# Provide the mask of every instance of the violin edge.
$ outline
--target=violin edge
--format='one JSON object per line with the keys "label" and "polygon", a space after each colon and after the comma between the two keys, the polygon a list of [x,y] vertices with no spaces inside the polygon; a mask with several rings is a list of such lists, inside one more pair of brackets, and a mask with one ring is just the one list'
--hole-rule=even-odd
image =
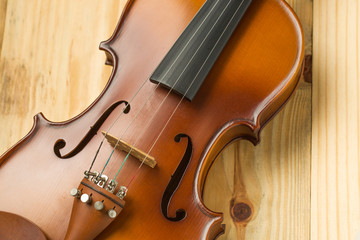
{"label": "violin edge", "polygon": [[[204,151],[200,159],[198,167],[196,171],[193,189],[194,189],[194,197],[201,210],[206,214],[212,218],[212,220],[205,239],[215,239],[225,232],[225,224],[222,224],[223,220],[223,213],[214,211],[208,208],[204,202],[203,198],[204,192],[204,188],[209,173],[217,158],[223,151],[223,150],[233,142],[240,139],[250,141],[255,146],[260,143],[260,134],[262,130],[271,119],[280,111],[281,111],[294,93],[300,82],[298,80],[296,85],[281,106],[261,124],[253,124],[247,120],[233,120],[224,125],[211,140],[207,145],[207,147]],[[300,80],[302,74],[301,71],[298,75],[298,79]],[[302,62],[302,69],[304,64]],[[250,218],[245,220],[251,220]]]}
{"label": "violin edge", "polygon": [[45,117],[42,112],[40,112],[33,117],[33,124],[29,132],[23,137],[19,140],[3,153],[0,156],[0,170],[2,166],[9,158],[10,158],[12,154],[16,152],[18,149],[22,147],[24,143],[30,141],[31,138],[36,135],[37,132],[41,124],[41,123],[45,123],[49,121],[45,118]]}
{"label": "violin edge", "polygon": [[[284,79],[285,84],[274,94],[272,98],[262,109],[253,120],[245,119],[234,119],[224,124],[208,143],[206,148],[200,158],[198,167],[196,171],[193,189],[194,189],[194,196],[201,209],[208,214],[216,219],[212,224],[212,225],[208,233],[212,233],[211,229],[216,230],[219,223],[223,222],[223,213],[213,211],[206,206],[203,200],[204,188],[208,174],[217,158],[227,146],[236,140],[241,139],[247,140],[253,143],[254,146],[260,143],[260,136],[262,129],[278,114],[288,102],[294,94],[300,83],[301,77],[304,70],[305,44],[304,32],[298,17],[289,4],[284,0],[277,0],[287,12],[297,30],[298,35],[297,37],[299,49],[293,69]],[[218,230],[218,235],[213,238],[208,238],[213,236],[208,234],[206,239],[214,239],[222,233]],[[223,228],[225,232],[225,226]]]}

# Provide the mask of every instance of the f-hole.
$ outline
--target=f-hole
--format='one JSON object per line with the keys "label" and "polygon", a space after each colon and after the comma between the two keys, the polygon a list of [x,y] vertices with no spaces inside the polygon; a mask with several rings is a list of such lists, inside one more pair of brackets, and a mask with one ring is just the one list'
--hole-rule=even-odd
{"label": "f-hole", "polygon": [[180,142],[182,138],[187,138],[187,147],[184,155],[173,175],[172,175],[168,185],[167,186],[164,192],[161,203],[161,207],[162,213],[166,219],[175,222],[183,220],[186,216],[186,211],[183,209],[178,209],[177,208],[175,217],[169,217],[168,214],[168,207],[170,203],[170,201],[173,195],[177,189],[184,175],[192,156],[192,149],[193,149],[191,140],[189,136],[185,134],[179,134],[174,137],[175,142]]}
{"label": "f-hole", "polygon": [[64,139],[58,139],[54,145],[54,152],[56,156],[62,159],[65,159],[70,158],[74,156],[83,150],[84,148],[96,134],[104,122],[115,109],[118,106],[123,103],[124,103],[126,107],[123,111],[126,115],[130,110],[130,105],[125,101],[118,101],[111,105],[101,116],[90,129],[84,137],[75,148],[68,153],[64,155],[61,155],[60,150],[66,146],[66,143]]}

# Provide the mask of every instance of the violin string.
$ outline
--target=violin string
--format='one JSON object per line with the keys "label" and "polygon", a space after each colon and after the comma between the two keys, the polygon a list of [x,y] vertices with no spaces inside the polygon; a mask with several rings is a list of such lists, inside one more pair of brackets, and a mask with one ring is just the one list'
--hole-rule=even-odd
{"label": "violin string", "polygon": [[[168,73],[175,64],[179,58],[196,34],[215,7],[220,1],[221,0],[217,0],[217,1],[207,15],[203,20],[197,29],[183,48],[170,66],[161,79],[156,87],[151,94],[152,96],[156,89],[159,85],[161,81]],[[104,166],[103,170],[101,172],[100,176],[101,176],[109,162],[112,156],[122,137],[126,132],[138,116],[141,110],[146,104],[149,101],[150,97],[148,97],[141,108],[140,109],[136,114],[134,118],[131,121],[130,125],[128,125],[126,129],[121,134],[113,148],[113,149],[107,161]],[[175,86],[178,81],[180,77],[179,77],[174,84],[170,89],[158,108],[151,118],[149,122],[149,119],[147,125],[148,126],[151,121],[154,117],[164,102]],[[114,181],[116,177],[120,171],[120,170],[126,161],[134,147],[137,143],[140,137],[138,137],[136,141],[132,146],[132,147],[129,152],[122,164],[114,179],[113,178]],[[138,136],[141,136],[146,128],[148,128],[144,126],[142,133]],[[180,76],[182,75],[186,68],[183,71]],[[194,57],[196,53],[195,53],[193,57]]]}
{"label": "violin string", "polygon": [[[150,76],[144,80],[139,88],[132,97],[129,102],[128,102],[109,127],[105,133],[101,141],[89,168],[88,172],[91,172],[93,166],[97,158],[99,152],[102,146],[105,139],[109,132],[122,115],[126,109],[127,108],[129,107],[131,102],[133,101],[145,84],[150,78],[152,74]],[[156,87],[157,89],[157,86]]]}
{"label": "violin string", "polygon": [[99,176],[101,177],[109,162],[114,152],[120,141],[126,132],[130,127],[136,119],[139,114],[149,100],[154,94],[156,90],[160,84],[160,82],[159,82],[148,97],[147,98],[138,111],[135,116],[131,121],[130,123],[123,132],[122,132],[113,148]]}
{"label": "violin string", "polygon": [[[173,116],[179,107],[181,103],[185,97],[187,93],[195,81],[207,61],[222,37],[237,13],[242,5],[244,1],[245,0],[243,0],[224,29],[224,30],[220,36],[210,52],[195,76],[190,85],[185,92],[175,108],[172,113],[163,127],[161,131],[158,135],[156,139],[148,151],[146,155],[139,166],[130,180],[126,187],[128,191],[131,184],[135,178],[139,173],[139,171],[144,164],[145,161],[148,157],[151,151],[157,142],[167,126]],[[219,17],[220,18],[229,4],[228,4],[224,10]],[[214,26],[213,26],[211,30],[208,32],[211,32]],[[213,24],[216,25],[216,24],[217,23]]]}
{"label": "violin string", "polygon": [[[173,66],[176,62],[183,52],[195,35],[197,31],[196,31],[190,39],[188,43],[187,43],[174,61],[168,69],[167,71],[164,75],[161,80],[159,80],[157,85],[156,86],[150,94],[150,95],[146,100],[141,108],[136,115],[134,119],[132,119],[130,124],[118,139],[112,151],[99,176],[101,177],[101,176],[109,162],[112,156],[122,137],[135,119],[136,119],[138,114],[141,110],[146,104],[149,100],[152,95],[153,95],[160,84],[162,79],[163,79]],[[92,161],[88,171],[90,172],[96,160],[105,139],[109,132],[123,114],[125,110],[130,104],[138,94],[145,84],[150,78],[155,70],[154,70],[145,80],[137,91],[116,118],[107,130],[104,135],[95,154],[93,161]],[[204,21],[203,21],[197,30],[201,27]]]}
{"label": "violin string", "polygon": [[[141,138],[147,128],[157,114],[161,107],[172,91],[178,82],[182,75],[190,64],[197,53],[205,41],[223,13],[225,11],[226,7],[216,21],[214,25],[203,40],[183,70],[178,77],[173,85],[167,93],[160,104],[147,122],[146,126],[142,129],[142,131],[137,138],[126,156],[117,172],[112,181],[114,181],[117,177],[124,165],[137,143]],[[216,6],[220,1],[218,0],[213,6],[196,30],[190,39],[179,54],[176,59],[168,70],[167,72],[168,72],[177,60],[196,34],[209,16]],[[227,6],[230,4],[228,2]]]}

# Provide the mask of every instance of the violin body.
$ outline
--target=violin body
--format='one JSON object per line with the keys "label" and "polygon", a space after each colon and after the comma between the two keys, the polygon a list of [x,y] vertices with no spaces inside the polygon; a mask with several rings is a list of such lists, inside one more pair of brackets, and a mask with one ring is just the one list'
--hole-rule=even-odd
{"label": "violin body", "polygon": [[[119,137],[130,124],[130,129],[121,138],[132,145],[142,135],[136,146],[146,152],[151,149],[150,154],[158,161],[155,168],[143,166],[129,189],[124,208],[118,217],[96,239],[213,239],[223,232],[222,214],[210,211],[202,202],[202,193],[208,171],[216,157],[226,145],[235,139],[242,138],[258,144],[260,131],[264,126],[288,100],[296,88],[301,74],[304,53],[304,40],[299,22],[292,10],[283,0],[253,0],[238,26],[193,100],[182,100],[180,95],[171,92],[162,106],[161,102],[170,91],[147,80],[142,86],[204,3],[204,0],[129,0],[113,36],[99,46],[107,53],[107,63],[113,65],[113,71],[109,81],[102,93],[84,112],[69,121],[58,123],[51,122],[41,114],[34,116],[34,124],[29,134],[0,157],[0,190],[2,194],[0,201],[0,210],[17,214],[34,222],[49,239],[64,239],[69,222],[73,201],[69,193],[70,189],[78,186],[90,164],[102,139],[101,131],[108,129],[122,110],[129,104],[128,112],[120,116],[119,120],[109,133]],[[126,184],[132,177],[139,166],[139,160],[129,158],[116,181]],[[117,157],[110,162],[105,171],[106,176],[114,177],[127,153],[116,152]],[[113,148],[105,142],[93,169],[101,170]],[[177,169],[180,173],[178,181],[172,178]],[[146,102],[139,115],[132,124],[137,111]],[[153,116],[150,126],[142,133],[143,128]]]}

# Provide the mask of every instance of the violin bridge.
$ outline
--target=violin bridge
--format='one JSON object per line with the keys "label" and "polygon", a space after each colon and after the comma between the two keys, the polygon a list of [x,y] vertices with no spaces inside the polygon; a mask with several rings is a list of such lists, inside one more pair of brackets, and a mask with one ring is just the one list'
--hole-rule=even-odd
{"label": "violin bridge", "polygon": [[152,168],[156,167],[157,161],[156,163],[155,158],[136,148],[122,140],[120,140],[114,136],[113,136],[108,133],[106,134],[103,130],[102,133],[113,148],[117,143],[116,149],[129,153],[130,151],[130,155],[142,162]]}

